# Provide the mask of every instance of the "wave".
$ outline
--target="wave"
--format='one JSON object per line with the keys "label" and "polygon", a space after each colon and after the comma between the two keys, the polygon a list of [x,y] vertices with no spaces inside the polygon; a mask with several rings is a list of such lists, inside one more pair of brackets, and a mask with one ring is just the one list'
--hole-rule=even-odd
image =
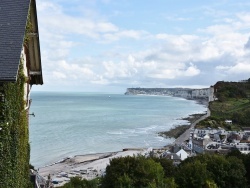
{"label": "wave", "polygon": [[123,132],[119,131],[108,131],[105,133],[113,135],[120,135],[125,134]]}

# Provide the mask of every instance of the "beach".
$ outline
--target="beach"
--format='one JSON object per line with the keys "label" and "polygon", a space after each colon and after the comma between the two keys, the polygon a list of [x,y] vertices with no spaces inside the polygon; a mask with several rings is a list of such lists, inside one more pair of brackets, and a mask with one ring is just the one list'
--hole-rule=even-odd
{"label": "beach", "polygon": [[71,177],[79,176],[81,177],[89,180],[94,178],[103,176],[105,173],[106,168],[110,161],[114,158],[129,156],[139,155],[145,155],[147,151],[146,149],[129,149],[125,151],[114,152],[110,152],[97,154],[80,155],[74,156],[75,157],[65,159],[57,163],[43,167],[38,170],[39,175],[40,175],[46,179],[50,176],[52,181],[55,181],[59,183],[54,185],[56,186],[54,187],[60,186],[66,183],[70,180]]}

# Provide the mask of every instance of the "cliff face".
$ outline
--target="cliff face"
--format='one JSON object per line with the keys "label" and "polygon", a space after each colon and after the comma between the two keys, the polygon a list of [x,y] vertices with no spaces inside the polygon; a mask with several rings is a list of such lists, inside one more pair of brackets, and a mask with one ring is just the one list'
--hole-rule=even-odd
{"label": "cliff face", "polygon": [[193,89],[189,91],[184,90],[180,90],[175,93],[174,94],[173,96],[186,98],[189,99],[207,99],[209,101],[213,101],[214,99],[213,92],[214,94],[214,88],[212,87],[208,88],[198,89]]}
{"label": "cliff face", "polygon": [[212,87],[208,88],[199,89],[181,88],[128,88],[125,94],[126,95],[164,95],[171,96],[180,97],[188,99],[206,99],[209,101],[213,101],[214,99],[213,92],[214,94],[214,88]]}
{"label": "cliff face", "polygon": [[125,94],[126,95],[167,95],[171,96],[179,90],[182,88],[128,88]]}

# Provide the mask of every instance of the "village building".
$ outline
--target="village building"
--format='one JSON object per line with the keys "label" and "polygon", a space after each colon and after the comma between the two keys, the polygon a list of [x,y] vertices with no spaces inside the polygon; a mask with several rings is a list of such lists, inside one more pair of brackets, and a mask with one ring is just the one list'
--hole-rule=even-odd
{"label": "village building", "polygon": [[242,128],[244,132],[245,133],[250,134],[250,127],[244,127]]}
{"label": "village building", "polygon": [[179,150],[176,154],[178,156],[179,156],[182,161],[186,159],[188,156],[189,158],[189,154],[184,150],[183,149]]}
{"label": "village building", "polygon": [[204,153],[206,148],[206,145],[211,142],[212,142],[212,141],[208,135],[203,136],[205,137],[195,137],[192,139],[192,143],[193,149],[196,153]]}
{"label": "village building", "polygon": [[231,124],[230,125],[232,124],[232,120],[225,120],[226,125],[227,124]]}
{"label": "village building", "polygon": [[183,144],[182,145],[178,145],[174,144],[176,145],[171,146],[169,150],[171,153],[176,153],[180,151],[180,150],[184,150],[187,155],[190,156],[191,156],[192,152],[191,148]]}
{"label": "village building", "polygon": [[175,153],[166,152],[162,154],[162,157],[165,158],[172,160],[174,165],[179,165],[181,162],[181,157]]}
{"label": "village building", "polygon": [[240,143],[243,137],[244,136],[240,133],[234,132],[232,132],[228,134],[227,137],[228,137],[227,140],[228,142],[233,143]]}
{"label": "village building", "polygon": [[192,148],[193,152],[200,153],[212,152],[221,153],[226,153],[233,149],[237,149],[242,153],[250,153],[250,129],[245,128],[244,131],[227,131],[221,128],[216,129],[206,128],[204,129],[194,129],[192,132],[188,145],[192,146]]}
{"label": "village building", "polygon": [[235,146],[240,152],[246,154],[250,153],[250,144],[248,143],[237,143]]}

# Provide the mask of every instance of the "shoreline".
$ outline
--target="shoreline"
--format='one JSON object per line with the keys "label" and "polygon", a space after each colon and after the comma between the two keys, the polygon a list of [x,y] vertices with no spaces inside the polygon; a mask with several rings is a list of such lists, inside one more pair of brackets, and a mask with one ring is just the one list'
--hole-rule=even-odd
{"label": "shoreline", "polygon": [[177,139],[179,137],[187,130],[191,127],[193,123],[201,118],[207,114],[205,113],[199,113],[201,114],[197,113],[199,114],[192,114],[187,117],[181,118],[180,119],[180,120],[184,120],[188,121],[189,124],[183,124],[177,125],[171,128],[170,130],[166,131],[159,132],[158,135],[163,137],[166,138],[172,138]]}
{"label": "shoreline", "polygon": [[[61,185],[60,186],[69,181],[69,178],[79,175],[87,179],[92,179],[104,175],[106,167],[111,159],[115,157],[120,157],[131,156],[140,154],[142,155],[147,154],[148,150],[144,148],[128,148],[130,149],[123,148],[122,151],[111,152],[88,154],[80,155],[76,155],[72,157],[66,157],[54,163],[38,168],[38,173],[46,179],[50,175],[53,180],[58,180],[63,183],[57,185]],[[207,106],[207,114],[198,114],[199,116],[197,118],[197,114],[192,114],[187,117],[181,118],[182,120],[186,120],[190,122],[190,126],[186,131],[181,133],[181,135],[176,138],[174,142],[165,146],[161,147],[162,149],[168,146],[176,144],[182,144],[185,140],[189,139],[190,132],[193,127],[200,121],[204,119],[210,115],[210,112],[208,106],[208,101],[202,100],[195,100],[198,104]],[[161,137],[165,138],[164,136]],[[188,100],[190,99],[185,99]]]}
{"label": "shoreline", "polygon": [[131,156],[143,155],[148,151],[143,149],[137,148],[133,149],[129,149],[125,151],[111,152],[95,154],[79,155],[73,157],[57,163],[38,169],[38,174],[47,180],[49,175],[50,176],[52,181],[56,181],[59,184],[55,184],[54,187],[61,186],[68,182],[70,182],[69,181],[71,177],[80,176],[85,179],[90,180],[97,177],[101,177],[105,174],[106,168],[109,164],[110,160],[114,159],[112,158]]}
{"label": "shoreline", "polygon": [[[163,137],[164,138],[175,138],[175,141],[171,144],[169,145],[178,144],[179,144],[183,142],[188,139],[189,139],[189,137],[191,129],[193,129],[196,124],[207,117],[210,116],[209,106],[209,102],[207,99],[203,99],[197,98],[199,99],[195,99],[183,98],[187,100],[192,100],[196,102],[197,104],[205,106],[207,109],[208,110],[202,113],[191,114],[186,117],[180,118],[180,120],[184,120],[188,121],[188,124],[183,124],[177,125],[171,128],[170,130],[166,131],[159,132],[158,135]],[[178,97],[181,98],[183,97]],[[184,137],[185,139],[182,138]]]}

